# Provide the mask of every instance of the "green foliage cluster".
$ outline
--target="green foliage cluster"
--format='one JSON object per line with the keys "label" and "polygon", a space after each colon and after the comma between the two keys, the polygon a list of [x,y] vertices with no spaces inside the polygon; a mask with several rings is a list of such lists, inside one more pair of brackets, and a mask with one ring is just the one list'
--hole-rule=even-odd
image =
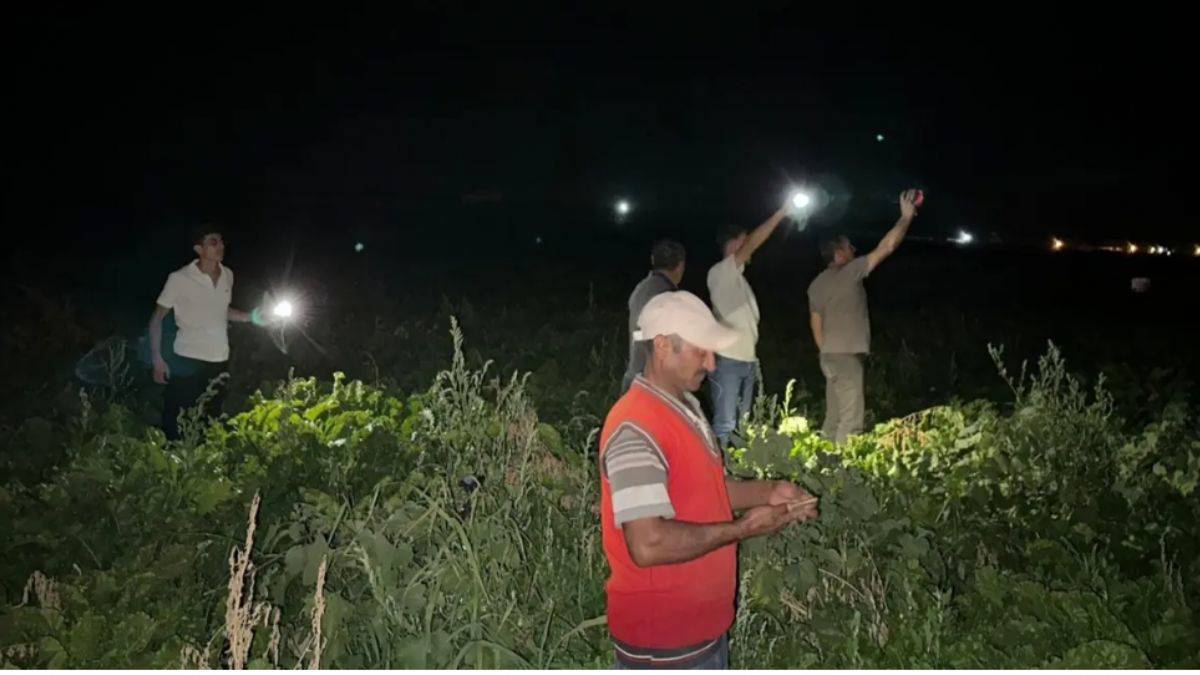
{"label": "green foliage cluster", "polygon": [[[407,397],[357,381],[288,378],[269,394],[254,394],[244,412],[215,425],[188,424],[184,440],[170,443],[123,406],[83,401],[67,427],[33,419],[8,432],[7,444],[33,442],[62,449],[53,467],[9,467],[0,498],[0,661],[17,667],[228,667],[239,643],[253,667],[605,667],[612,662],[603,619],[606,568],[599,540],[594,424],[552,425],[540,419],[528,395],[540,376],[493,376],[490,364],[470,365],[455,327],[453,361],[427,388]],[[1083,386],[1053,347],[1030,372],[1003,376],[1012,391],[1011,405],[983,401],[937,407],[884,423],[839,449],[819,438],[788,396],[757,405],[746,446],[731,452],[729,468],[742,476],[792,477],[821,497],[821,519],[741,546],[741,603],[732,640],[735,666],[792,668],[1195,667],[1200,664],[1200,556],[1195,491],[1200,472],[1197,419],[1185,401],[1172,402],[1149,424],[1130,432],[1103,385]]]}

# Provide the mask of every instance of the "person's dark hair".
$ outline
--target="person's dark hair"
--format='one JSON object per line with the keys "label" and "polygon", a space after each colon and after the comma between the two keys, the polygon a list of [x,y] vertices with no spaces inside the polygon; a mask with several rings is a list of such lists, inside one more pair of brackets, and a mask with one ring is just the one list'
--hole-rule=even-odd
{"label": "person's dark hair", "polygon": [[837,250],[846,240],[845,235],[838,235],[823,241],[820,247],[820,251],[822,258],[826,264],[833,262]]}
{"label": "person's dark hair", "polygon": [[686,256],[684,247],[676,241],[668,239],[662,239],[653,244],[651,252],[651,265],[654,270],[667,271],[675,269],[679,264],[684,262]]}
{"label": "person's dark hair", "polygon": [[731,225],[723,228],[719,233],[717,239],[718,246],[723,249],[728,242],[748,232],[744,226]]}
{"label": "person's dark hair", "polygon": [[223,229],[218,223],[209,221],[193,226],[190,230],[190,243],[194,245],[198,245],[202,243],[207,235],[212,234],[223,234]]}

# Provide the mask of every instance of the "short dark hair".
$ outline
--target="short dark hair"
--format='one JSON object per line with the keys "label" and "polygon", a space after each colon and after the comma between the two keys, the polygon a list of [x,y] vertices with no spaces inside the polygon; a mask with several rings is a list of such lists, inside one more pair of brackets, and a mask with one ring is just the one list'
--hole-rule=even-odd
{"label": "short dark hair", "polygon": [[718,234],[717,241],[718,246],[722,248],[730,241],[739,237],[748,232],[748,229],[743,226],[734,225],[730,225],[722,228]]}
{"label": "short dark hair", "polygon": [[837,249],[841,247],[844,243],[848,242],[847,236],[839,234],[821,243],[820,250],[821,256],[826,264],[833,262]]}
{"label": "short dark hair", "polygon": [[651,265],[653,269],[662,271],[673,270],[685,261],[686,255],[684,247],[676,241],[668,239],[660,239],[653,244],[651,252]]}
{"label": "short dark hair", "polygon": [[211,234],[218,234],[223,235],[223,229],[217,222],[207,221],[192,227],[190,231],[190,242],[194,245],[198,245],[202,244],[206,237]]}

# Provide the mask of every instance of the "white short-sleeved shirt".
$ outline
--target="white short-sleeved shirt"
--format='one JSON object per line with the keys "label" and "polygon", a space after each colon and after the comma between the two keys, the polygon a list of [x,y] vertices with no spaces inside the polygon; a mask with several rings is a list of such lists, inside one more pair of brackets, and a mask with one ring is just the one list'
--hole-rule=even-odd
{"label": "white short-sleeved shirt", "polygon": [[219,363],[229,359],[228,327],[228,310],[230,306],[234,279],[231,269],[221,265],[220,274],[215,284],[211,278],[199,269],[198,261],[194,261],[171,273],[157,301],[158,305],[173,310],[178,329],[173,348],[177,355],[202,361]]}
{"label": "white short-sleeved shirt", "polygon": [[758,337],[759,309],[754,293],[743,275],[744,265],[737,265],[735,256],[730,255],[709,269],[707,281],[714,314],[721,323],[737,332],[740,338],[733,345],[716,353],[726,358],[749,362],[756,361],[756,345]]}

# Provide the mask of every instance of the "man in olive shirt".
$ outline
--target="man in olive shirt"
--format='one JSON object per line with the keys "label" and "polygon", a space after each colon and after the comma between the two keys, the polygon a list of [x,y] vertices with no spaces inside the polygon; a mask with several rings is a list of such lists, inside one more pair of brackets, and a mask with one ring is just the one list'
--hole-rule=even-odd
{"label": "man in olive shirt", "polygon": [[863,357],[870,352],[870,330],[866,292],[862,281],[899,246],[916,214],[917,190],[907,190],[900,195],[900,218],[872,252],[864,256],[855,257],[855,249],[846,237],[840,235],[822,245],[821,253],[829,266],[809,285],[808,292],[812,333],[820,354],[820,367],[826,379],[826,415],[823,427],[824,437],[841,444],[848,436],[862,433],[865,403],[863,385]]}
{"label": "man in olive shirt", "polygon": [[686,256],[684,246],[672,240],[664,239],[654,243],[651,253],[651,271],[635,288],[629,297],[628,304],[629,357],[623,378],[621,392],[627,391],[635,377],[643,372],[650,348],[649,342],[636,342],[632,336],[638,329],[638,319],[647,302],[652,298],[662,293],[677,291],[682,280],[685,268]]}

